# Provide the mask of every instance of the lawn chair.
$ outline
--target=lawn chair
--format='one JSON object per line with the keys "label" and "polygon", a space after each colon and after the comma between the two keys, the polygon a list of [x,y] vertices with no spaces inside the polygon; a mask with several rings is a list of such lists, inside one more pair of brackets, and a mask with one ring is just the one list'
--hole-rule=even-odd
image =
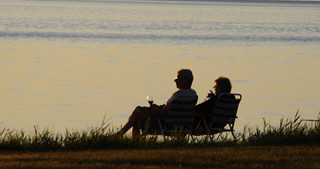
{"label": "lawn chair", "polygon": [[[236,138],[234,134],[234,124],[237,117],[237,112],[239,104],[242,98],[241,94],[229,93],[223,93],[218,96],[216,100],[214,109],[212,113],[209,117],[211,119],[207,120],[206,120],[204,115],[200,115],[202,116],[202,120],[205,126],[207,133],[206,133],[210,138],[212,142],[214,134],[218,133],[227,132],[231,132],[231,133],[235,141],[237,139]],[[206,123],[209,121],[209,124]],[[229,128],[225,128],[225,126],[227,127]]]}
{"label": "lawn chair", "polygon": [[192,137],[192,124],[195,114],[195,109],[194,109],[198,99],[198,95],[193,95],[191,96],[179,96],[174,99],[171,104],[168,111],[168,115],[165,117],[150,113],[150,117],[149,120],[153,118],[156,122],[158,126],[155,130],[151,128],[146,130],[148,130],[147,133],[149,135],[159,135],[159,134],[163,135],[163,138],[166,139],[166,136],[185,136],[187,135]]}

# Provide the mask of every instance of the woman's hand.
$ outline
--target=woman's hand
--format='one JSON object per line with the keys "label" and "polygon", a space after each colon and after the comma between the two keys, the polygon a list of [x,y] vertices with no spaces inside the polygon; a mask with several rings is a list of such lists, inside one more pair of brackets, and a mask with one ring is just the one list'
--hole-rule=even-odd
{"label": "woman's hand", "polygon": [[211,91],[213,90],[209,90],[209,92],[207,96],[207,98],[212,98],[216,95]]}

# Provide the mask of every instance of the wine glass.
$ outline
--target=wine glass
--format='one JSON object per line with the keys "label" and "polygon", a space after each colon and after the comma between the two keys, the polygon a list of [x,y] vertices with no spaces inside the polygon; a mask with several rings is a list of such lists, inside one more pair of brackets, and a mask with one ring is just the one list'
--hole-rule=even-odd
{"label": "wine glass", "polygon": [[153,96],[147,96],[147,101],[149,102],[150,106],[153,104]]}

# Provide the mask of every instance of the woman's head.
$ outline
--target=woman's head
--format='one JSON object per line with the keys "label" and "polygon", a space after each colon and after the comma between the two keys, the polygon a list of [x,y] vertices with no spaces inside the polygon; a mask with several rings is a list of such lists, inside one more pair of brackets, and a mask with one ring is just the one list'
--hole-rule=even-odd
{"label": "woman's head", "polygon": [[214,82],[215,84],[214,89],[215,87],[215,93],[217,96],[221,94],[222,93],[230,93],[232,88],[232,85],[230,80],[226,77],[222,76],[218,76]]}

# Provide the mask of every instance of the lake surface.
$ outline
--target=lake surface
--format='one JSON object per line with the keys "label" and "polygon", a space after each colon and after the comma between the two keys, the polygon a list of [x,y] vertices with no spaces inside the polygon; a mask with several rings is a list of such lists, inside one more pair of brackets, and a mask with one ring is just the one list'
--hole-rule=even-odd
{"label": "lake surface", "polygon": [[308,119],[316,119],[320,110],[320,3],[274,3],[171,1],[125,1],[99,0],[95,1],[67,0],[46,1],[34,0],[0,0],[0,127],[27,130],[35,125],[52,128],[56,130],[73,129],[82,129],[98,125],[105,114],[112,126],[118,127],[125,122],[136,105],[147,106],[146,95],[153,95],[156,104],[163,104],[176,89],[173,81],[179,68],[190,68],[195,76],[193,86],[199,96],[199,102],[203,102],[207,93],[212,88],[214,79],[220,75],[229,77],[233,84],[233,92],[242,94],[243,98],[238,111],[239,118],[236,122],[236,129],[241,130],[246,125],[253,126],[263,126],[262,117],[277,125],[281,118],[293,117],[298,108],[302,117]]}

